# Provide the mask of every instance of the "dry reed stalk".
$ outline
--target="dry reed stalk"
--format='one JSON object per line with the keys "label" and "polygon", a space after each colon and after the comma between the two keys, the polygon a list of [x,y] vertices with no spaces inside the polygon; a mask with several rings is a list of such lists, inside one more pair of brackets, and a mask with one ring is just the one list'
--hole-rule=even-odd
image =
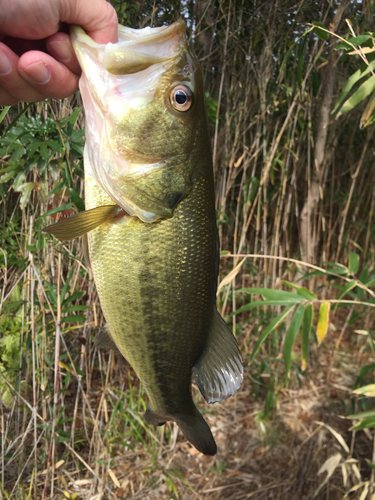
{"label": "dry reed stalk", "polygon": [[216,120],[215,127],[214,143],[213,150],[213,159],[214,173],[217,168],[217,151],[218,131],[220,110],[223,88],[225,72],[226,58],[228,42],[230,24],[231,0],[229,0],[229,12],[227,20],[227,25],[225,38],[224,51],[224,63],[222,69],[220,84],[219,91],[217,106]]}
{"label": "dry reed stalk", "polygon": [[343,235],[345,225],[354,190],[358,176],[360,172],[369,143],[370,139],[374,130],[370,129],[367,135],[366,141],[363,147],[362,154],[360,158],[356,169],[352,176],[352,182],[350,188],[349,193],[345,207],[342,214],[342,222],[340,230],[337,248],[336,255],[336,261],[338,261],[340,256],[341,246]]}

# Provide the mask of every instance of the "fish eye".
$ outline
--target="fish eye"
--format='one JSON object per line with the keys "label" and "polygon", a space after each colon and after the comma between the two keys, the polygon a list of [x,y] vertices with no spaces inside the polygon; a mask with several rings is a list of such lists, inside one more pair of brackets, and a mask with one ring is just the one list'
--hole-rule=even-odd
{"label": "fish eye", "polygon": [[172,89],[170,93],[170,100],[172,107],[178,111],[187,111],[192,105],[193,99],[193,95],[191,90],[186,86],[182,85],[178,85]]}

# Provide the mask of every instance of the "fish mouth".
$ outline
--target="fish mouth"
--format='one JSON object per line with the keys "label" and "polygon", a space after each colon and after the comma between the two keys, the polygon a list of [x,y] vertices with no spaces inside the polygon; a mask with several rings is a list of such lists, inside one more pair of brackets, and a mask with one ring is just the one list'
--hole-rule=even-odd
{"label": "fish mouth", "polygon": [[110,43],[103,45],[94,42],[84,31],[81,27],[74,25],[71,28],[71,35],[74,42],[86,44],[87,50],[95,53],[106,71],[114,75],[124,75],[137,73],[146,69],[153,65],[168,62],[172,60],[178,56],[181,50],[186,44],[185,34],[186,32],[186,22],[181,20],[165,27],[153,28],[148,27],[138,30],[119,25],[118,33],[119,42],[115,44]]}
{"label": "fish mouth", "polygon": [[168,61],[175,58],[179,54],[181,47],[185,42],[186,23],[183,21],[178,21],[167,27],[154,28],[150,28],[141,35],[140,32],[146,30],[135,30],[122,26],[119,30],[119,43],[111,46],[107,45],[106,51],[103,62],[105,68],[112,74],[131,74],[145,69],[154,64]]}

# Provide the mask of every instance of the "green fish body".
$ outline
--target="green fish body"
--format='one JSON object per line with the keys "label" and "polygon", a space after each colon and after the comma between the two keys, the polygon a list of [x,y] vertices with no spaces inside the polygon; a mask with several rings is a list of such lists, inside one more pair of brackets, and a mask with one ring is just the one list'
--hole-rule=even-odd
{"label": "green fish body", "polygon": [[216,445],[209,427],[193,403],[191,392],[192,371],[200,390],[208,402],[219,401],[235,393],[241,384],[243,376],[241,356],[235,339],[216,309],[216,292],[219,257],[219,246],[215,212],[213,172],[201,72],[198,63],[187,48],[184,21],[165,28],[135,30],[119,27],[119,43],[107,46],[94,43],[79,27],[72,27],[72,40],[83,71],[81,88],[86,114],[85,187],[86,210],[94,217],[96,208],[116,204],[120,208],[117,216],[98,220],[98,227],[87,226],[89,253],[94,279],[108,328],[97,344],[119,350],[131,365],[144,386],[149,398],[146,420],[149,424],[161,425],[168,421],[176,421],[187,439],[201,452],[210,455],[216,454]]}

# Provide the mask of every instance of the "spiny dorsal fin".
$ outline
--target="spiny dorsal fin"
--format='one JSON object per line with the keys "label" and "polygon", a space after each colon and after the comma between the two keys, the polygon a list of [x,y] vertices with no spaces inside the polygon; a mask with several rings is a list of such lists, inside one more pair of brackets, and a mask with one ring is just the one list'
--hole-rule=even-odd
{"label": "spiny dorsal fin", "polygon": [[205,348],[201,356],[193,368],[194,377],[200,391],[207,402],[212,403],[220,401],[229,397],[235,394],[239,388],[243,380],[243,371],[242,358],[235,338],[225,322],[216,309],[213,322],[207,341]]}
{"label": "spiny dorsal fin", "polygon": [[119,350],[113,339],[107,326],[106,326],[100,329],[99,337],[95,343],[95,347],[110,350],[115,350],[119,351]]}
{"label": "spiny dorsal fin", "polygon": [[125,216],[125,212],[118,205],[105,205],[86,211],[74,215],[64,220],[51,225],[44,228],[43,231],[51,234],[61,240],[71,240],[83,235],[92,230],[104,222],[113,220],[120,216],[122,211]]}

